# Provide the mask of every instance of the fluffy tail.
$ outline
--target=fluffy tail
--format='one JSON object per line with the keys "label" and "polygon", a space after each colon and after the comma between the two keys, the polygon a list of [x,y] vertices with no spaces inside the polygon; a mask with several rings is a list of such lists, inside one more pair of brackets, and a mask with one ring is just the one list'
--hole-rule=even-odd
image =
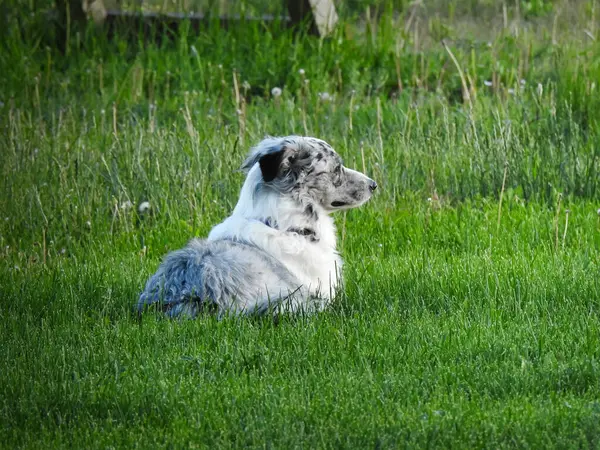
{"label": "fluffy tail", "polygon": [[158,305],[169,317],[186,316],[195,317],[203,308],[208,297],[205,287],[202,259],[202,254],[195,248],[189,246],[183,249],[170,253],[161,264],[157,271],[148,281],[136,305],[139,314],[149,305]]}

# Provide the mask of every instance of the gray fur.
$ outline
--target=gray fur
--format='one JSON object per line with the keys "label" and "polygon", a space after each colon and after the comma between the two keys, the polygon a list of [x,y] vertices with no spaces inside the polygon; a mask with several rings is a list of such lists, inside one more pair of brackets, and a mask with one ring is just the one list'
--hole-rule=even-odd
{"label": "gray fur", "polygon": [[[171,317],[186,315],[194,317],[210,303],[214,303],[221,312],[227,311],[253,313],[265,313],[264,307],[259,303],[255,308],[253,295],[259,295],[266,285],[280,284],[280,291],[272,293],[274,301],[279,303],[294,293],[300,284],[288,270],[265,252],[249,244],[224,240],[218,241],[210,241],[194,239],[185,248],[169,253],[157,271],[149,280],[137,303],[140,311],[148,304],[160,304],[164,312]],[[236,311],[236,302],[241,302],[241,307]]]}
{"label": "gray fur", "polygon": [[[278,138],[267,138],[252,152],[241,168],[247,171],[263,158],[280,152],[281,156],[277,177],[256,189],[260,189],[265,186],[283,194],[290,194],[305,206],[310,211],[315,211],[311,206],[316,203],[328,211],[352,208],[366,201],[377,185],[374,181],[355,171],[344,167],[342,159],[328,143],[317,138],[291,136],[284,139]],[[333,206],[334,201],[345,204],[341,206]],[[369,188],[369,184],[375,187]]]}

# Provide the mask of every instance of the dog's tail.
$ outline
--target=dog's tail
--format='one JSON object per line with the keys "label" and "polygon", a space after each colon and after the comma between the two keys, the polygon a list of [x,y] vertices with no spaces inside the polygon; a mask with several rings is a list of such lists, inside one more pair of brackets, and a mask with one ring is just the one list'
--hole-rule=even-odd
{"label": "dog's tail", "polygon": [[172,252],[166,257],[156,272],[148,281],[137,303],[137,310],[140,314],[150,305],[156,306],[171,317],[186,316],[195,317],[207,306],[211,303],[209,294],[206,290],[206,280],[202,279],[206,275],[202,265],[202,255],[197,247],[188,246],[182,249]]}

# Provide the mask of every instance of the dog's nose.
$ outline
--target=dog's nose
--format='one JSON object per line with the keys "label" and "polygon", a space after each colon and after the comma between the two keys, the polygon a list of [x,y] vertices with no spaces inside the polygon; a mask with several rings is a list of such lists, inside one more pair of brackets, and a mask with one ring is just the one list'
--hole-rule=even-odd
{"label": "dog's nose", "polygon": [[369,184],[369,188],[371,192],[375,191],[377,187],[377,183],[373,180],[370,180]]}

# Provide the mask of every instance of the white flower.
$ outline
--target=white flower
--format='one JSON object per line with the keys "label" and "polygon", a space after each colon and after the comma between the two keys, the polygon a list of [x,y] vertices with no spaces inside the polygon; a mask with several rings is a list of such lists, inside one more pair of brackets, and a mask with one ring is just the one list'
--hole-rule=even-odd
{"label": "white flower", "polygon": [[484,83],[485,86],[491,87],[493,85],[492,81],[485,80]]}
{"label": "white flower", "polygon": [[91,228],[91,221],[87,220],[89,221],[86,221],[86,226],[87,228]]}
{"label": "white flower", "polygon": [[328,93],[326,92],[322,92],[324,93],[318,93],[319,99],[324,102],[328,102],[332,100],[332,96]]}
{"label": "white flower", "polygon": [[526,80],[525,79],[521,79],[520,82],[521,86],[524,86],[526,84]]}
{"label": "white flower", "polygon": [[133,206],[132,202],[128,200],[121,204],[121,209],[126,210],[131,209]]}
{"label": "white flower", "polygon": [[140,213],[144,213],[150,209],[151,207],[150,203],[147,201],[145,201],[139,204],[141,205],[138,206],[138,210]]}
{"label": "white flower", "polygon": [[298,73],[300,74],[298,75],[304,76],[305,74],[305,70],[303,69],[299,69]]}
{"label": "white flower", "polygon": [[508,93],[512,95],[516,94],[515,93],[515,90],[511,88],[509,90],[508,88]]}
{"label": "white flower", "polygon": [[280,97],[282,94],[282,89],[278,87],[273,87],[271,91],[271,95],[276,98]]}

